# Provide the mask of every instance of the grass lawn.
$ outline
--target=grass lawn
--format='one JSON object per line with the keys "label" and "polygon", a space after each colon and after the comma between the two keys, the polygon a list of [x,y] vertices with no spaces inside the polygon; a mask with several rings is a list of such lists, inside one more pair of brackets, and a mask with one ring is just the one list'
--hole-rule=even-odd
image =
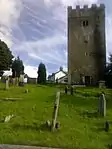
{"label": "grass lawn", "polygon": [[[106,119],[112,124],[112,91],[105,89],[106,96],[107,102],[107,118],[99,118],[96,114],[93,113],[97,111],[98,103],[98,99],[97,95],[102,91],[96,88],[77,88],[75,96],[67,95],[61,95],[59,110],[58,120],[61,124],[61,128],[54,133],[42,128],[42,124],[47,120],[51,120],[52,116],[53,106],[56,92],[59,88],[47,86],[27,85],[24,87],[10,87],[10,89],[6,91],[1,89],[5,86],[2,84],[0,84],[0,99],[4,97],[20,97],[24,99],[21,101],[0,101],[0,144],[21,144],[32,145],[47,146],[58,147],[80,149],[106,149],[108,144],[112,143],[112,127],[109,132],[105,132],[102,128],[104,128],[104,123]],[[13,118],[7,123],[3,122],[4,117],[11,114],[17,115]],[[29,89],[29,93],[27,94],[24,93],[26,87]]]}

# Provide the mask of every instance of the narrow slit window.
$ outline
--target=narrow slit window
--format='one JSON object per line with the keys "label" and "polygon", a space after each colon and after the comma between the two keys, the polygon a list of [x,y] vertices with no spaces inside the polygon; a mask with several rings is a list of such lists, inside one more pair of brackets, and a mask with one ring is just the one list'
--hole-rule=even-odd
{"label": "narrow slit window", "polygon": [[88,20],[83,20],[85,21],[81,21],[81,26],[86,27],[90,24],[89,23]]}

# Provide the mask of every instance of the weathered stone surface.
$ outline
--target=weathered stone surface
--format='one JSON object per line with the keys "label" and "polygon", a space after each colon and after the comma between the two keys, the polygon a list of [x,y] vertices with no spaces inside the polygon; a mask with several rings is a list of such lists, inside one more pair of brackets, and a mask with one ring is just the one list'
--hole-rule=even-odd
{"label": "weathered stone surface", "polygon": [[106,114],[106,102],[105,95],[102,93],[99,99],[99,103],[98,110],[100,116],[104,116],[105,118]]}
{"label": "weathered stone surface", "polygon": [[[78,7],[75,9],[71,7],[68,7],[68,82],[69,84],[74,83],[78,84],[78,82],[85,84],[92,84],[97,83],[101,78],[102,80],[104,69],[105,69],[106,59],[105,37],[105,8],[98,7],[96,6],[97,9],[90,8],[88,9],[86,5],[86,10],[85,12],[85,8]],[[97,39],[95,39],[96,30],[96,26],[99,26],[98,31],[99,29],[99,34],[101,42],[97,43],[99,42],[93,41]],[[98,35],[97,38],[99,38]]]}
{"label": "weathered stone surface", "polygon": [[6,90],[9,89],[9,80],[7,78],[6,83]]}
{"label": "weathered stone surface", "polygon": [[12,117],[13,119],[14,115],[8,115],[7,117],[6,115],[4,122],[9,122]]}
{"label": "weathered stone surface", "polygon": [[53,115],[52,119],[51,130],[54,131],[55,129],[57,119],[58,113],[59,104],[60,96],[60,92],[57,92],[56,95],[56,99],[54,105]]}

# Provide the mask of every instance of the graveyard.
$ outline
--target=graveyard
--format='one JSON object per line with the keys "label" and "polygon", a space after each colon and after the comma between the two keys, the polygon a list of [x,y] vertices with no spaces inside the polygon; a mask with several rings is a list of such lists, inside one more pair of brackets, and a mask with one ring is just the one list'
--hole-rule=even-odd
{"label": "graveyard", "polygon": [[[89,87],[81,88],[75,88],[73,95],[63,93],[65,87],[58,86],[52,85],[54,86],[46,85],[26,85],[23,87],[19,87],[10,86],[9,89],[5,90],[5,84],[0,84],[0,140],[0,144],[19,144],[30,145],[43,146],[64,148],[68,148],[93,149],[93,148],[100,149],[106,149],[109,143],[111,145],[112,128],[111,123],[112,125],[112,90],[108,89],[102,89]],[[46,127],[45,126],[46,121],[52,121],[52,115],[57,91],[61,91],[57,120],[60,124],[59,128],[53,132]],[[106,117],[100,117],[97,113],[99,96],[102,91],[104,91],[106,100]],[[107,132],[105,131],[104,126],[106,120],[109,121],[109,131]],[[10,115],[12,116],[9,121],[4,119]],[[13,98],[16,98],[16,100],[9,100]],[[28,90],[28,92],[24,91]]]}

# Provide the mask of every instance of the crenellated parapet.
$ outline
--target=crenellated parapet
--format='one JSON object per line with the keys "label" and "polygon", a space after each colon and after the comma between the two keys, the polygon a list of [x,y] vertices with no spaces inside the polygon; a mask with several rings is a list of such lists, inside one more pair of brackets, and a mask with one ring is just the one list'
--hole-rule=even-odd
{"label": "crenellated parapet", "polygon": [[92,4],[90,8],[88,5],[84,5],[82,8],[80,5],[76,5],[74,9],[72,9],[72,6],[68,6],[68,10],[85,10],[86,9],[87,10],[93,8],[99,9],[102,8],[104,9],[105,8],[105,4],[99,4],[101,5],[93,4]]}
{"label": "crenellated parapet", "polygon": [[92,4],[91,6],[85,5],[82,7],[80,5],[76,5],[74,9],[72,6],[68,6],[68,17],[78,17],[83,16],[81,17],[85,16],[89,16],[87,17],[91,16],[92,13],[96,11],[94,10],[98,11],[96,10],[100,11],[99,10],[105,11],[105,5],[103,4],[98,5],[96,4]]}

